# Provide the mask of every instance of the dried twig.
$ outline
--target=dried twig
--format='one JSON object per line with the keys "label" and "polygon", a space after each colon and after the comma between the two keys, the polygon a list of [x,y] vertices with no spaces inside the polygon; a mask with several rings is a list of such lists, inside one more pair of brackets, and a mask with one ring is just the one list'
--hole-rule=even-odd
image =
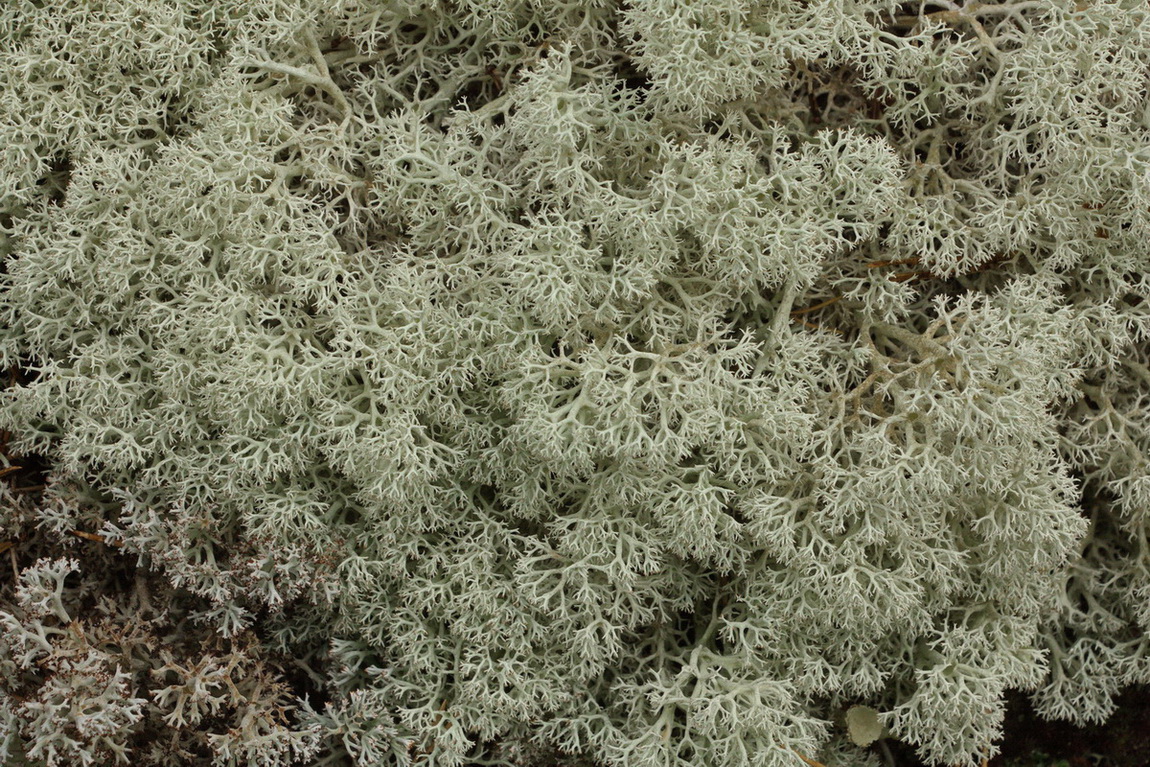
{"label": "dried twig", "polygon": [[26,486],[13,488],[12,492],[21,494],[37,492],[47,489],[45,484],[37,484],[39,485]]}
{"label": "dried twig", "polygon": [[932,273],[925,271],[912,271],[908,272],[903,272],[889,277],[890,280],[894,282],[903,282],[914,279],[932,277]]}
{"label": "dried twig", "polygon": [[892,260],[883,260],[871,262],[867,264],[867,268],[876,268],[888,266],[907,265],[915,265],[919,264],[921,260],[920,257],[911,257],[911,258]]}
{"label": "dried twig", "polygon": [[819,330],[840,335],[845,335],[843,331],[835,328],[830,328],[802,320],[792,317],[792,321],[796,322],[814,330]]}
{"label": "dried twig", "polygon": [[830,305],[842,299],[842,296],[835,296],[812,306],[802,309],[791,311],[790,314],[792,317],[813,312]]}
{"label": "dried twig", "polygon": [[68,532],[73,535],[80,538],[91,541],[119,547],[123,547],[123,542],[110,540],[101,535],[73,529]]}
{"label": "dried twig", "polygon": [[804,755],[795,749],[791,748],[792,751],[805,763],[811,767],[826,767],[823,764]]}

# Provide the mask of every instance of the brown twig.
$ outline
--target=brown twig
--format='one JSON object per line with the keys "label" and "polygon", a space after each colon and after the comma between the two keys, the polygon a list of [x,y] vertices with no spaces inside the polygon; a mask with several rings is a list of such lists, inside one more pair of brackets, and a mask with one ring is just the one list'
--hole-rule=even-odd
{"label": "brown twig", "polygon": [[791,311],[790,314],[793,317],[812,312],[833,304],[842,299],[842,296],[835,296],[812,306],[802,309]]}
{"label": "brown twig", "polygon": [[907,265],[917,265],[921,261],[920,257],[911,257],[911,258],[892,260],[883,260],[871,262],[867,264],[867,268],[876,268],[888,266]]}
{"label": "brown twig", "polygon": [[124,543],[121,541],[112,541],[101,535],[84,531],[74,529],[69,531],[71,534],[83,539],[108,545],[119,547],[123,547]]}
{"label": "brown twig", "polygon": [[838,329],[821,326],[817,324],[805,321],[792,317],[792,321],[796,322],[812,329],[833,333],[840,335],[844,335],[844,332]]}
{"label": "brown twig", "polygon": [[12,488],[12,492],[21,494],[41,491],[46,488],[46,484],[35,485]]}
{"label": "brown twig", "polygon": [[925,271],[909,271],[890,276],[889,279],[894,282],[903,282],[918,278],[925,278],[934,276],[931,272]]}
{"label": "brown twig", "polygon": [[826,767],[823,764],[804,755],[797,750],[792,747],[791,750],[805,763],[811,767]]}

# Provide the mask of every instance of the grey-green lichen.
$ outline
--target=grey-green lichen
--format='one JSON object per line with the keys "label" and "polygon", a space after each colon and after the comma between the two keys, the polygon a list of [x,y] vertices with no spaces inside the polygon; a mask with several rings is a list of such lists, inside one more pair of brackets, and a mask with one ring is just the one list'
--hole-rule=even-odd
{"label": "grey-green lichen", "polygon": [[524,764],[545,754],[614,767],[862,764],[874,756],[850,743],[841,713],[858,704],[931,763],[975,765],[996,749],[1006,689],[1029,689],[1043,714],[1079,721],[1104,720],[1121,685],[1150,682],[1150,400],[1150,8],[1134,0],[900,3],[871,0],[418,0],[8,0],[0,8],[0,366],[25,373],[0,395],[6,455],[42,454],[52,466],[41,500],[7,490],[0,525],[16,573],[0,590],[0,756],[49,764]]}

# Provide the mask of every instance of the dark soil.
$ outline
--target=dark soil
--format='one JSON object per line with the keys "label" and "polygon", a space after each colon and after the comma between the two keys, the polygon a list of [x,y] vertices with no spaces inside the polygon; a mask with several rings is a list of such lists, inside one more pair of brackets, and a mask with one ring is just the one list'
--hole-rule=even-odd
{"label": "dark soil", "polygon": [[1049,765],[1063,760],[1071,767],[1147,767],[1150,763],[1150,686],[1128,688],[1116,701],[1118,708],[1104,725],[1091,727],[1078,727],[1066,722],[1042,720],[1036,716],[1024,695],[1015,695],[1009,698],[1004,740],[1001,744],[1001,755],[991,762],[991,767],[1002,767],[1008,762],[1023,764],[1037,751],[1049,756]]}
{"label": "dark soil", "polygon": [[[1150,767],[1150,686],[1130,687],[1116,699],[1118,708],[1105,724],[1080,728],[1064,721],[1050,721],[1037,717],[1025,694],[1013,692],[1008,695],[1003,739],[999,744],[1000,754],[990,761],[988,767]],[[895,740],[889,740],[890,760],[883,760],[895,767],[926,767],[915,755],[913,747]]]}

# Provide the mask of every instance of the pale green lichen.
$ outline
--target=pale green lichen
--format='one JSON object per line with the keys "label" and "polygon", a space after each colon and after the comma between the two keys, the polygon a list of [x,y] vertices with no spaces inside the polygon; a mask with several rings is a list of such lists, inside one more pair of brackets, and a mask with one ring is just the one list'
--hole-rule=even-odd
{"label": "pale green lichen", "polygon": [[[1000,735],[1006,689],[1032,689],[1043,713],[1083,721],[1105,719],[1121,685],[1148,681],[1150,296],[1150,14],[1143,3],[794,1],[471,2],[118,0],[110,3],[10,1],[0,8],[0,363],[35,375],[3,392],[0,420],[16,450],[48,456],[54,467],[41,505],[18,501],[0,525],[20,546],[26,583],[64,583],[60,556],[108,544],[69,593],[76,606],[110,584],[98,571],[124,559],[158,575],[185,634],[199,623],[218,633],[210,653],[158,633],[132,665],[113,647],[73,653],[48,677],[24,659],[62,653],[77,617],[62,593],[25,604],[5,589],[0,744],[44,760],[128,758],[140,764],[522,763],[547,750],[618,767],[799,764],[797,753],[836,764],[865,759],[838,728],[837,712],[864,704],[932,763],[977,765]],[[274,652],[300,653],[326,705],[292,702]],[[56,703],[79,696],[100,725],[73,738]],[[141,596],[109,601],[157,631]]]}

